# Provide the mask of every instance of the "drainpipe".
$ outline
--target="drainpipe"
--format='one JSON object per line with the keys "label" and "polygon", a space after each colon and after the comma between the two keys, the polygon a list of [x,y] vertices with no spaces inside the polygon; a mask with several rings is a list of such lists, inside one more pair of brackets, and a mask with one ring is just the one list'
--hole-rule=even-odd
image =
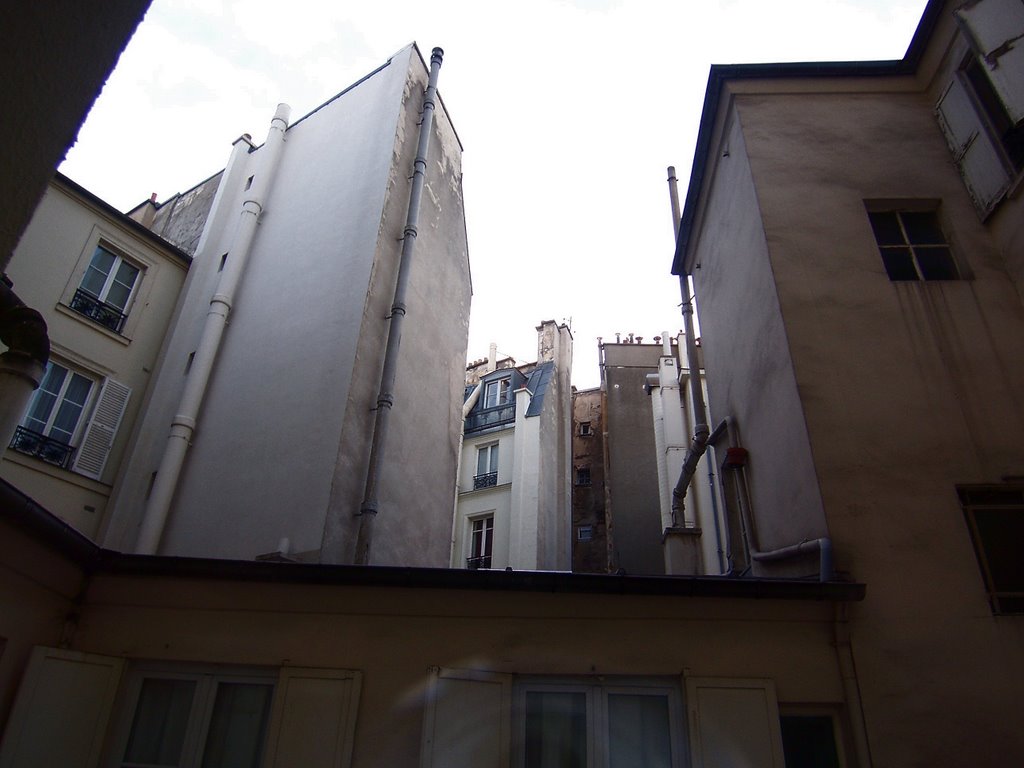
{"label": "drainpipe", "polygon": [[380,459],[384,451],[388,432],[389,418],[394,399],[393,394],[403,323],[407,312],[405,303],[411,263],[417,238],[420,202],[425,181],[426,162],[434,115],[437,80],[444,52],[439,47],[432,50],[428,83],[425,94],[409,202],[394,298],[390,314],[390,322],[378,397],[363,500],[359,512],[359,523],[354,562],[361,565],[369,564],[374,523],[379,507],[378,490],[382,466]]}
{"label": "drainpipe", "polygon": [[24,415],[33,392],[40,384],[50,353],[50,346],[46,324],[39,312],[26,306],[14,292],[10,281],[5,274],[0,280],[0,340],[9,348],[0,357],[0,442],[0,446],[7,446],[11,441],[18,425]]}
{"label": "drainpipe", "polygon": [[[706,410],[700,378],[700,372],[693,320],[693,296],[690,295],[688,274],[680,275],[681,305],[683,319],[687,364],[689,372],[690,393],[694,416],[694,431],[692,440],[684,459],[680,474],[672,494],[672,518],[679,520],[684,519],[684,501],[686,490],[708,445],[710,431],[707,421]],[[681,219],[677,180],[674,167],[669,165],[668,176],[675,239],[678,243],[680,218]]]}
{"label": "drainpipe", "polygon": [[235,294],[244,271],[260,216],[281,155],[290,112],[289,105],[279,104],[271,123],[267,139],[261,151],[261,163],[242,206],[237,230],[215,293],[212,299],[201,337],[169,435],[145,512],[135,550],[135,554],[156,554],[166,523],[175,490],[190,442],[195,431],[197,418],[216,359]]}

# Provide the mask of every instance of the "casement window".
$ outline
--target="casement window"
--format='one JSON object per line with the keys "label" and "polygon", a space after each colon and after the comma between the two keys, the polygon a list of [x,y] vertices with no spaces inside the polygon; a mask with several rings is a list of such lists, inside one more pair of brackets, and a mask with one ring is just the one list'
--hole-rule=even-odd
{"label": "casement window", "polygon": [[258,768],[262,757],[271,710],[276,674],[194,673],[157,670],[134,670],[129,676],[120,732],[116,737],[112,764],[121,768],[214,766],[219,767]]}
{"label": "casement window", "polygon": [[470,550],[467,559],[467,567],[471,569],[490,568],[492,562],[494,527],[494,516],[491,514],[470,520]]}
{"label": "casement window", "polygon": [[484,391],[484,398],[483,407],[488,408],[497,407],[505,404],[509,402],[510,388],[510,379],[504,378],[486,383]]}
{"label": "casement window", "polygon": [[1000,614],[1024,614],[1024,559],[1020,556],[1024,548],[1024,486],[1007,484],[992,486],[965,486],[958,489],[967,524],[993,613]]}
{"label": "casement window", "polygon": [[101,242],[96,246],[80,285],[69,302],[71,308],[115,332],[120,333],[124,326],[141,272],[140,267],[112,250]]}
{"label": "casement window", "polygon": [[1024,168],[1024,75],[1024,47],[1017,42],[1024,34],[1024,6],[1017,0],[977,0],[954,11],[954,16],[971,48],[970,53],[964,57],[936,106],[938,120],[976,206],[983,216],[993,211]]}
{"label": "casement window", "polygon": [[834,714],[810,711],[791,712],[784,709],[780,715],[781,737],[783,746],[786,768],[842,768],[839,745],[838,721]]}
{"label": "casement window", "polygon": [[498,472],[499,443],[492,443],[478,448],[477,457],[477,468],[473,486],[475,490],[494,486],[497,484]]}
{"label": "casement window", "polygon": [[130,388],[111,379],[101,382],[52,359],[48,364],[39,387],[34,394],[21,424],[17,429],[10,445],[14,450],[96,479],[100,477],[130,395]]}
{"label": "casement window", "polygon": [[578,466],[576,469],[576,473],[575,484],[578,486],[589,486],[592,484],[591,475],[591,470],[589,466]]}
{"label": "casement window", "polygon": [[362,678],[358,671],[285,667],[278,670],[246,670],[220,666],[203,668],[184,664],[126,663],[123,659],[39,646],[34,649],[15,700],[0,749],[0,766],[38,765],[83,768],[101,765],[111,768],[198,766],[217,768],[256,766],[271,768],[300,765],[304,768],[349,768]]}
{"label": "casement window", "polygon": [[868,217],[887,274],[891,281],[954,280],[961,278],[936,210],[868,210]]}

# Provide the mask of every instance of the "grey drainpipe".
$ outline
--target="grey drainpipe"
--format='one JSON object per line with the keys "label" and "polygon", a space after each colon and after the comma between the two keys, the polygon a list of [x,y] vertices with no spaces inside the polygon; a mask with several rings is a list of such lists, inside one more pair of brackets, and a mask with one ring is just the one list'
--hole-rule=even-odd
{"label": "grey drainpipe", "polygon": [[[689,294],[688,275],[685,273],[680,276],[680,285],[682,302],[681,307],[684,325],[684,331],[691,400],[694,414],[694,434],[690,445],[684,458],[679,477],[672,493],[672,516],[674,521],[682,521],[685,494],[700,461],[707,449],[710,431],[707,421],[706,410],[701,383],[693,319],[693,297]],[[668,178],[675,239],[678,244],[680,222],[681,218],[678,191],[678,185],[674,167],[668,166]]]}
{"label": "grey drainpipe", "polygon": [[425,92],[420,130],[396,287],[390,314],[390,322],[378,397],[363,500],[359,512],[359,523],[354,562],[360,565],[368,565],[371,551],[374,522],[379,509],[378,491],[382,465],[380,459],[385,449],[390,414],[394,399],[393,394],[403,324],[406,313],[405,299],[408,285],[410,267],[417,239],[420,202],[425,181],[425,170],[434,113],[437,81],[444,51],[437,46],[432,51],[428,84]]}
{"label": "grey drainpipe", "polygon": [[0,340],[9,348],[0,357],[0,450],[10,442],[31,398],[32,392],[39,386],[50,355],[50,344],[46,322],[39,312],[27,306],[14,292],[10,280],[4,274],[0,281]]}

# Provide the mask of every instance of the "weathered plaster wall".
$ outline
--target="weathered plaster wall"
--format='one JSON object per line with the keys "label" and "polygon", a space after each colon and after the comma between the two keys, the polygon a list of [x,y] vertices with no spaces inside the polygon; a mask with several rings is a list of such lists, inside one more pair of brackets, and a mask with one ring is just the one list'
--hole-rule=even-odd
{"label": "weathered plaster wall", "polygon": [[[598,388],[573,393],[573,413],[572,524],[573,572],[609,572],[611,554],[608,527],[606,522],[605,505],[604,415],[602,391]],[[576,485],[576,471],[577,467],[586,467],[590,474],[590,485]],[[581,526],[590,526],[592,532],[590,541],[580,541],[577,532]],[[583,435],[580,426],[583,422],[588,424],[589,434]]]}

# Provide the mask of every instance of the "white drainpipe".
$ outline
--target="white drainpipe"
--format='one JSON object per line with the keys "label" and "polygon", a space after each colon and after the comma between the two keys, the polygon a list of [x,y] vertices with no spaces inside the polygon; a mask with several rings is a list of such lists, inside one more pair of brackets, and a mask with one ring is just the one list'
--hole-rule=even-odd
{"label": "white drainpipe", "polygon": [[206,319],[202,333],[176,414],[172,421],[168,440],[144,514],[135,550],[136,554],[156,554],[158,549],[185,457],[196,426],[196,421],[217,356],[234,297],[246,265],[258,222],[281,155],[290,112],[289,105],[280,104],[272,120],[267,139],[261,150],[261,163],[242,206],[237,230]]}

